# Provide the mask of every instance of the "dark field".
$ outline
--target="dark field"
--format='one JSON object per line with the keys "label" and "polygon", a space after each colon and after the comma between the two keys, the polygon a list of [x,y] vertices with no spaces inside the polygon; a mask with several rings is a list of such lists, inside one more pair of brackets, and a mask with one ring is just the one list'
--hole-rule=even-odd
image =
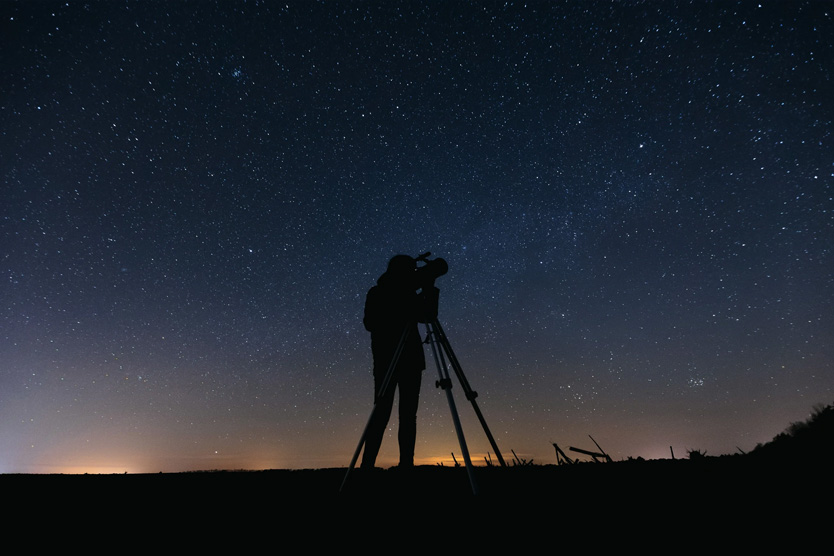
{"label": "dark field", "polygon": [[473,495],[465,468],[420,467],[408,473],[394,469],[366,473],[354,469],[341,493],[339,489],[346,469],[201,472],[135,475],[0,475],[0,484],[14,512],[5,520],[10,532],[35,526],[33,540],[64,538],[60,533],[99,550],[108,550],[115,537],[120,553],[125,545],[138,549],[192,552],[196,549],[248,554],[289,544],[299,550],[352,550],[363,544],[377,552],[407,545],[406,554],[444,548],[492,553],[493,549],[558,552],[614,550],[625,546],[663,553],[695,543],[701,551],[767,548],[773,538],[788,539],[794,547],[813,546],[827,536],[832,486],[826,461],[767,460],[742,455],[686,460],[629,461],[552,466],[482,467],[474,469],[480,494]]}
{"label": "dark field", "polygon": [[293,504],[391,501],[477,502],[512,501],[520,503],[567,505],[579,509],[613,506],[654,504],[669,507],[693,507],[704,501],[733,500],[735,504],[748,504],[763,496],[795,499],[832,494],[829,472],[824,462],[773,461],[745,456],[723,456],[686,460],[639,460],[554,466],[475,467],[474,474],[477,491],[475,495],[466,468],[418,467],[412,470],[380,469],[370,472],[354,469],[340,490],[347,469],[240,471],[226,471],[117,475],[4,475],[0,480],[6,492],[31,489],[48,492],[66,499],[90,497],[114,501],[126,497],[166,499],[174,495],[180,504],[200,504],[204,502],[234,504],[263,495]]}

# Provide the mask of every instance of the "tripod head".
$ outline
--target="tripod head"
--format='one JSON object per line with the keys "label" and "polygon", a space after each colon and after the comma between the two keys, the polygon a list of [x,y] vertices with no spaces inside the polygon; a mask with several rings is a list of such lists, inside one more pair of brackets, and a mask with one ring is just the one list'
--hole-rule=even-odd
{"label": "tripod head", "polygon": [[436,321],[438,313],[439,295],[439,289],[435,287],[434,283],[437,278],[448,273],[448,265],[443,258],[429,259],[431,252],[426,252],[415,258],[415,262],[422,262],[424,265],[416,269],[416,278],[415,283],[418,289],[421,289],[420,298],[422,309],[422,314],[419,321],[423,323],[432,322]]}

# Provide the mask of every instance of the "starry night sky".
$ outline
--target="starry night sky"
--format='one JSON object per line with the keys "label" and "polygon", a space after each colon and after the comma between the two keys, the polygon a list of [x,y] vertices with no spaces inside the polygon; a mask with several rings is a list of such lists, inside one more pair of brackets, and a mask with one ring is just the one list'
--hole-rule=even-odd
{"label": "starry night sky", "polygon": [[[834,397],[832,66],[832,2],[151,2],[6,2],[0,2],[0,170],[2,174],[0,328],[0,472],[138,472],[347,466],[371,411],[372,397],[370,339],[361,322],[365,295],[394,254],[430,252],[449,261],[450,271],[439,280],[442,322],[504,457],[556,463],[552,442],[594,450],[589,434],[615,459],[682,457],[692,448],[714,455],[754,449]],[[449,462],[460,453],[449,410],[429,356],[418,423],[417,463]],[[490,448],[458,386],[453,391],[476,464]],[[397,463],[394,416],[378,463]]]}

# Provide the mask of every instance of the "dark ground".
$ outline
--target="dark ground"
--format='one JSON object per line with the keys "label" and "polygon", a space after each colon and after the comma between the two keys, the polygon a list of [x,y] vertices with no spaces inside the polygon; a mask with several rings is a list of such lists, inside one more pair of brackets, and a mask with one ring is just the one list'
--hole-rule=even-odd
{"label": "dark ground", "polygon": [[788,539],[795,550],[828,537],[832,484],[826,462],[782,461],[744,456],[724,456],[687,460],[630,461],[553,466],[482,467],[474,469],[479,495],[473,495],[466,468],[419,467],[408,473],[395,469],[351,472],[343,492],[339,491],[346,469],[200,472],[134,475],[1,475],[0,481],[10,513],[5,519],[8,538],[27,530],[28,546],[51,540],[103,550],[223,551],[243,554],[290,548],[307,551],[391,551],[410,553],[447,548],[481,552],[531,550],[553,552],[615,550],[624,547],[640,548],[642,552],[667,552],[694,544],[698,549],[745,550],[769,547],[772,539]]}
{"label": "dark ground", "polygon": [[761,498],[829,497],[832,493],[830,473],[823,462],[772,461],[746,456],[723,456],[686,460],[634,460],[606,463],[496,467],[475,467],[473,473],[478,492],[475,496],[466,468],[428,466],[406,471],[396,469],[352,470],[341,490],[346,468],[309,470],[225,471],[119,475],[2,475],[0,481],[7,493],[21,489],[45,490],[67,499],[95,496],[115,503],[124,496],[163,499],[173,496],[182,504],[220,503],[233,504],[263,495],[289,503],[300,504],[429,501],[441,503],[474,503],[505,502],[575,508],[581,510],[629,506],[693,507],[707,501],[712,504],[730,500],[735,504],[750,504]]}
{"label": "dark ground", "polygon": [[624,549],[643,553],[757,551],[817,552],[830,544],[833,486],[831,467],[834,454],[834,405],[816,408],[809,421],[791,424],[786,431],[749,454],[672,460],[638,460],[553,466],[477,467],[473,471],[479,494],[474,494],[465,468],[421,467],[411,470],[353,470],[340,492],[346,469],[191,472],[187,473],[115,475],[0,475],[4,506],[4,533],[21,550],[49,547],[82,549],[87,553],[220,551],[245,554],[264,551],[401,552],[406,554],[447,549],[492,553],[496,551],[599,552]]}

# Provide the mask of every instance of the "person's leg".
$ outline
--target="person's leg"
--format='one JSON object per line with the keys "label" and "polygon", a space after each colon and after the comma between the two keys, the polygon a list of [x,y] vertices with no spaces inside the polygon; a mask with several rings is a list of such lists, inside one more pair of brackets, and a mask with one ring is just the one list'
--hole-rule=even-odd
{"label": "person's leg", "polygon": [[399,393],[399,427],[398,438],[400,453],[399,467],[409,467],[413,466],[416,438],[416,424],[422,372],[412,372],[401,378],[398,383]]}
{"label": "person's leg", "polygon": [[394,399],[395,383],[390,383],[384,398],[379,398],[381,386],[384,378],[375,374],[374,380],[375,384],[374,396],[375,406],[365,439],[361,467],[364,468],[373,468],[379,451],[381,446],[382,440],[389,421]]}

